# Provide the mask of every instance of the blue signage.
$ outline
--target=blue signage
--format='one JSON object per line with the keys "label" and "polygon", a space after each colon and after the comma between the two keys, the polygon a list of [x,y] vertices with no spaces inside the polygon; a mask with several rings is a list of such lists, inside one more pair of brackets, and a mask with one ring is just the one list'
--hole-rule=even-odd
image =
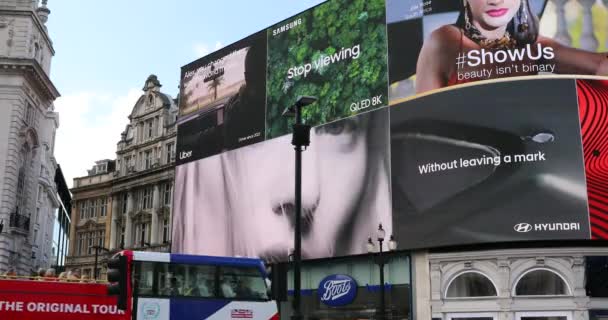
{"label": "blue signage", "polygon": [[357,293],[357,283],[352,277],[345,275],[331,275],[324,278],[320,283],[317,291],[321,302],[329,306],[333,306],[334,307],[347,305],[353,302]]}

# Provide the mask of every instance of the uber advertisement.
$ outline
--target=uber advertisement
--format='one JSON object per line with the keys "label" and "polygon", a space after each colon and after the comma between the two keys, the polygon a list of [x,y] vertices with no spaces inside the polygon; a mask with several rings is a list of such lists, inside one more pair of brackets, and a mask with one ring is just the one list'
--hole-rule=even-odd
{"label": "uber advertisement", "polygon": [[315,96],[320,100],[303,110],[303,121],[314,126],[375,109],[388,104],[387,89],[388,78],[386,25],[384,0],[333,0],[284,21],[268,29],[268,69],[267,92],[267,138],[273,138],[291,132],[291,121],[282,115],[283,110],[294,103],[298,96]]}
{"label": "uber advertisement", "polygon": [[410,96],[455,85],[499,78],[548,74],[591,75],[608,75],[608,59],[606,55],[606,20],[608,12],[604,4],[564,2],[558,7],[555,1],[537,0],[510,0],[506,1],[464,0],[455,1],[437,0],[387,0],[387,26],[389,33],[389,53],[391,81],[390,99],[392,104]]}
{"label": "uber advertisement", "polygon": [[179,109],[180,118],[178,122],[177,164],[188,162],[261,141],[264,139],[266,52],[266,32],[260,32],[183,67]]}
{"label": "uber advertisement", "polygon": [[589,219],[575,79],[550,79],[491,83],[443,92],[419,98],[390,108],[391,126],[391,158],[394,229],[404,247],[413,248],[505,241],[563,239],[589,239]]}

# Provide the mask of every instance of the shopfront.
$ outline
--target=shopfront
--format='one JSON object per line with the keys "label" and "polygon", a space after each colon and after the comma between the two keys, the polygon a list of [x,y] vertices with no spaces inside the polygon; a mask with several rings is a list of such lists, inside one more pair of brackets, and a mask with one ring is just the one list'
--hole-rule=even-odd
{"label": "shopfront", "polygon": [[[345,258],[305,261],[302,266],[301,282],[302,312],[306,319],[315,320],[345,320],[378,319],[382,289],[380,285],[380,271],[378,254],[347,257]],[[408,254],[387,253],[384,257],[384,279],[385,311],[386,319],[411,319],[411,288],[410,259]],[[289,320],[292,312],[293,286],[293,275],[290,270],[288,278],[288,286],[289,290],[288,301],[280,303],[281,320]],[[326,292],[336,285],[345,284],[348,278],[348,284],[331,292]],[[333,303],[332,298],[337,296],[341,299],[338,303]]]}

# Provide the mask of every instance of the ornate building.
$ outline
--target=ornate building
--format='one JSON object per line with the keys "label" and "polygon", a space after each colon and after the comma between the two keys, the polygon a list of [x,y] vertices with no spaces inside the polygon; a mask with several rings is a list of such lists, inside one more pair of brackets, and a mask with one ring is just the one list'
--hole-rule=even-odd
{"label": "ornate building", "polygon": [[18,273],[25,274],[38,267],[50,267],[52,262],[52,240],[56,209],[60,206],[54,180],[57,165],[54,156],[55,132],[59,124],[53,104],[59,93],[49,78],[51,60],[55,52],[45,25],[50,13],[45,0],[38,7],[38,1],[2,0],[0,6],[0,127],[0,221],[3,226],[3,231],[0,235],[0,270],[15,268]]}
{"label": "ornate building", "polygon": [[[66,263],[66,268],[80,268],[82,276],[94,277],[95,255],[103,254],[107,251],[100,248],[105,248],[110,236],[109,230],[112,204],[110,195],[115,161],[109,160],[97,161],[86,177],[74,178],[72,191],[72,220],[69,243],[70,247]],[[98,259],[97,266],[102,265]]]}
{"label": "ornate building", "polygon": [[95,257],[97,252],[97,261],[100,269],[99,278],[104,278],[105,271],[101,269],[102,263],[108,252],[125,249],[169,252],[171,233],[171,208],[174,172],[177,106],[174,100],[168,95],[160,92],[161,85],[156,76],[150,75],[146,81],[143,89],[144,93],[137,101],[129,117],[130,122],[121,136],[116,153],[116,160],[99,160],[87,176],[74,179],[73,198],[74,215],[70,237],[71,248],[66,264],[66,268],[81,268],[83,275],[94,276]]}

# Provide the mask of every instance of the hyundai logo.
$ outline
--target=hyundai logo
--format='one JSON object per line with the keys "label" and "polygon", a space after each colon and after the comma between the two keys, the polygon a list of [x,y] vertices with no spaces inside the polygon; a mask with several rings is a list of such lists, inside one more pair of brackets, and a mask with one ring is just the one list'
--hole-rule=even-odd
{"label": "hyundai logo", "polygon": [[517,232],[522,233],[526,233],[532,231],[533,226],[531,224],[527,223],[519,223],[514,226],[514,230]]}

